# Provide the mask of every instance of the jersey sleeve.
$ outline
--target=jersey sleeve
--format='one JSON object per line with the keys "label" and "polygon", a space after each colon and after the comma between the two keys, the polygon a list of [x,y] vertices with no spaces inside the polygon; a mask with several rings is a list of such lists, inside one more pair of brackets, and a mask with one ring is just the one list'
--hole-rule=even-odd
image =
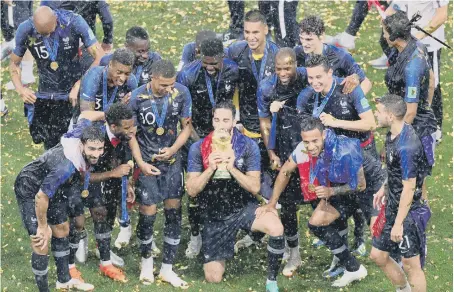
{"label": "jersey sleeve", "polygon": [[181,71],[184,67],[186,65],[192,62],[193,61],[191,57],[193,52],[193,46],[190,45],[193,43],[187,43],[183,48],[182,54],[180,60],[180,62],[178,66],[178,70],[176,71]]}
{"label": "jersey sleeve", "polygon": [[400,148],[399,153],[400,164],[402,176],[402,180],[408,180],[412,178],[416,178],[418,174],[419,162],[419,156],[420,152],[418,146],[420,147],[420,143],[411,143]]}
{"label": "jersey sleeve", "polygon": [[138,103],[138,95],[140,94],[141,88],[141,87],[138,88],[132,91],[130,100],[128,104],[128,107],[132,110],[134,119],[135,125],[138,125],[137,121]]}
{"label": "jersey sleeve", "polygon": [[136,77],[132,74],[129,77],[127,83],[128,81],[127,87],[128,85],[128,91],[130,92],[134,90],[138,87],[138,82]]}
{"label": "jersey sleeve", "polygon": [[267,93],[269,91],[267,87],[269,86],[267,82],[267,80],[265,80],[261,82],[257,92],[257,100],[258,112],[259,118],[266,118],[271,116],[270,107],[271,102],[270,98]]}
{"label": "jersey sleeve", "polygon": [[361,114],[370,110],[371,110],[369,103],[360,86],[357,86],[350,95],[352,96],[354,106],[358,114]]}
{"label": "jersey sleeve", "polygon": [[14,54],[22,58],[27,50],[27,45],[29,44],[29,40],[28,38],[32,28],[29,20],[27,20],[19,25],[15,35],[15,47],[13,51]]}
{"label": "jersey sleeve", "polygon": [[304,88],[306,89],[302,90],[298,96],[297,101],[297,109],[300,114],[304,116],[311,116],[312,114],[312,109],[309,108],[309,106],[308,101],[311,94],[311,89],[309,88]]}
{"label": "jersey sleeve", "polygon": [[191,86],[190,85],[188,79],[187,80],[186,70],[183,69],[183,70],[178,73],[177,76],[176,82],[177,82],[187,87]]}
{"label": "jersey sleeve", "polygon": [[74,20],[74,29],[76,33],[82,40],[82,41],[87,49],[88,48],[97,42],[97,40],[93,32],[81,15],[77,15]]}
{"label": "jersey sleeve", "polygon": [[95,96],[98,91],[99,87],[102,83],[101,84],[102,78],[101,80],[102,74],[101,75],[100,72],[99,67],[94,67],[89,69],[83,77],[81,83],[80,91],[80,95],[79,95],[82,100],[89,102],[94,102],[96,98],[95,97]]}
{"label": "jersey sleeve", "polygon": [[50,198],[52,198],[59,187],[63,184],[75,173],[75,169],[73,165],[69,160],[66,159],[60,163],[50,171],[44,179],[39,189],[44,193]]}
{"label": "jersey sleeve", "polygon": [[112,55],[113,54],[106,54],[108,55],[104,55],[101,59],[99,65],[102,66],[107,66],[109,63],[111,59]]}
{"label": "jersey sleeve", "polygon": [[199,172],[199,173],[203,172],[203,164],[201,152],[201,141],[204,141],[202,140],[191,145],[188,155],[188,165],[187,172]]}
{"label": "jersey sleeve", "polygon": [[251,139],[249,139],[249,143],[247,155],[245,155],[244,163],[246,172],[253,171],[260,171],[260,152],[259,147],[257,143]]}
{"label": "jersey sleeve", "polygon": [[98,13],[100,17],[102,23],[104,36],[103,41],[103,43],[108,44],[112,44],[113,42],[113,20],[112,15],[109,8],[109,4],[105,1],[103,0],[99,0],[101,1],[96,1],[96,2],[98,6]]}
{"label": "jersey sleeve", "polygon": [[349,76],[353,74],[357,74],[359,76],[360,82],[363,82],[366,77],[365,73],[364,72],[349,53],[345,53],[342,58],[342,63],[341,68],[344,68]]}
{"label": "jersey sleeve", "polygon": [[192,116],[192,99],[189,91],[187,87],[183,87],[182,97],[183,99],[183,104],[182,111],[180,115],[180,118],[191,118]]}
{"label": "jersey sleeve", "polygon": [[421,90],[421,86],[422,80],[424,76],[425,64],[424,65],[425,60],[421,57],[412,57],[412,59],[406,66],[404,75],[405,81],[405,95],[404,100],[408,103],[418,103],[420,98]]}

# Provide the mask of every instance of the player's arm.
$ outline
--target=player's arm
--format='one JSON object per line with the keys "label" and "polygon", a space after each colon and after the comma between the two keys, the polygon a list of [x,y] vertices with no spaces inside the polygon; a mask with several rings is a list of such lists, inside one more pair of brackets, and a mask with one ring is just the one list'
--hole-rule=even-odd
{"label": "player's arm", "polygon": [[[448,4],[447,6],[448,0],[446,4],[446,5],[437,8],[435,13],[433,17],[430,21],[423,29],[429,33],[433,33],[434,32],[442,25],[447,21],[448,17]],[[425,33],[418,31],[415,35],[416,38],[420,40],[426,37],[428,37]],[[441,1],[433,1],[438,3]],[[438,5],[435,2],[434,5]]]}
{"label": "player's arm", "polygon": [[49,202],[49,197],[40,189],[36,195],[35,196],[35,210],[37,218],[37,222],[39,227],[47,227],[47,213]]}
{"label": "player's arm", "polygon": [[425,59],[421,56],[412,59],[406,67],[404,71],[405,89],[405,94],[404,99],[407,105],[407,111],[404,119],[407,124],[412,124],[415,117],[417,113],[417,109],[419,101],[421,97],[421,84],[424,77],[424,71],[427,65]]}
{"label": "player's arm", "polygon": [[391,240],[395,242],[399,242],[403,240],[403,223],[408,214],[412,203],[415,190],[416,186],[416,178],[412,178],[407,180],[402,180],[403,188],[400,199],[399,204],[397,215],[393,227],[391,231]]}
{"label": "player's arm", "polygon": [[88,110],[89,111],[84,111],[79,115],[79,119],[86,119],[92,121],[103,121],[105,118],[105,113],[100,111],[96,111]]}
{"label": "player's arm", "polygon": [[363,167],[362,167],[358,170],[357,175],[357,181],[358,181],[356,189],[352,189],[348,183],[339,186],[333,187],[318,186],[315,188],[315,192],[318,198],[323,199],[327,199],[333,196],[342,195],[349,195],[354,193],[358,191],[364,191],[366,188],[366,182],[364,174]]}
{"label": "player's arm", "polygon": [[365,95],[369,92],[372,86],[371,82],[366,76],[364,72],[351,55],[347,53],[343,56],[342,61],[341,67],[346,69],[349,75],[341,83],[341,85],[344,85],[343,92],[345,94],[352,92],[359,84]]}
{"label": "player's arm", "polygon": [[[211,168],[213,167],[209,167],[202,172],[188,172],[187,176],[186,185],[186,190],[189,196],[194,197],[195,197],[201,192],[202,192],[205,187],[215,172],[216,169]],[[219,156],[218,160],[221,160],[220,156]]]}
{"label": "player's arm", "polygon": [[278,202],[280,196],[288,184],[292,175],[292,174],[297,168],[297,164],[294,160],[292,156],[290,156],[281,168],[277,177],[274,183],[273,192],[268,204],[274,208]]}
{"label": "player's arm", "polygon": [[154,166],[150,164],[145,162],[142,157],[141,152],[136,136],[133,136],[129,141],[128,143],[132,153],[132,155],[136,163],[142,172],[145,176],[155,175],[159,175],[161,173],[159,169]]}
{"label": "player's arm", "polygon": [[242,188],[251,193],[254,195],[258,194],[260,190],[260,171],[252,171],[244,173],[243,173],[235,167],[230,167],[232,168],[228,168],[228,170],[233,177],[239,184]]}
{"label": "player's arm", "polygon": [[114,178],[120,178],[122,177],[130,174],[131,169],[130,165],[129,165],[125,163],[120,165],[113,169],[113,170],[100,173],[91,173],[89,182],[99,182]]}
{"label": "player's arm", "polygon": [[191,145],[188,155],[188,163],[186,185],[186,190],[189,196],[196,197],[199,193],[203,191],[206,186],[211,179],[217,168],[218,164],[222,163],[223,158],[220,152],[214,152],[209,155],[208,160],[208,167],[203,171],[203,165],[201,152],[200,148],[201,144],[199,141]]}
{"label": "player's arm", "polygon": [[89,69],[84,75],[81,80],[80,91],[78,89],[80,100],[80,112],[88,111],[86,110],[91,111],[95,110],[96,106],[96,98],[95,96],[99,86],[100,82],[100,75],[96,73],[95,69]]}
{"label": "player's arm", "polygon": [[114,25],[112,15],[110,11],[108,3],[105,2],[107,1],[97,1],[98,11],[102,24],[104,36],[103,41],[101,45],[102,48],[106,53],[112,50],[113,36],[113,27]]}
{"label": "player's arm", "polygon": [[429,83],[428,92],[428,101],[430,107],[432,103],[435,90],[435,78],[434,73],[432,69],[430,69]]}

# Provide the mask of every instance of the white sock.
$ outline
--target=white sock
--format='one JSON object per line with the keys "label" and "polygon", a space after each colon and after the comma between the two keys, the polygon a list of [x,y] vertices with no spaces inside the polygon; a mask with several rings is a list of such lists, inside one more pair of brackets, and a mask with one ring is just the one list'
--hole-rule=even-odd
{"label": "white sock", "polygon": [[69,264],[69,269],[74,268],[77,266],[74,264]]}
{"label": "white sock", "polygon": [[164,274],[172,271],[172,266],[173,266],[172,264],[168,264],[162,263],[160,272]]}
{"label": "white sock", "polygon": [[107,260],[109,261],[101,261],[101,265],[104,266],[112,265],[112,264],[111,260]]}
{"label": "white sock", "polygon": [[271,280],[267,279],[266,284],[267,285],[270,283],[276,282],[276,280]]}
{"label": "white sock", "polygon": [[298,247],[289,248],[290,250],[290,257],[292,257],[296,256],[300,254],[299,251],[299,247],[297,246]]}

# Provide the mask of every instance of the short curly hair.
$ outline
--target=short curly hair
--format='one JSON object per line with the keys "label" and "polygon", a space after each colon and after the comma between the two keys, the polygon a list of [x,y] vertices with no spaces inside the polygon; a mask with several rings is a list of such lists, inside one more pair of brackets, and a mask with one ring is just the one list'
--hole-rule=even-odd
{"label": "short curly hair", "polygon": [[313,15],[306,17],[300,22],[300,33],[313,34],[314,34],[320,37],[321,35],[325,33],[325,27],[324,22],[320,17]]}

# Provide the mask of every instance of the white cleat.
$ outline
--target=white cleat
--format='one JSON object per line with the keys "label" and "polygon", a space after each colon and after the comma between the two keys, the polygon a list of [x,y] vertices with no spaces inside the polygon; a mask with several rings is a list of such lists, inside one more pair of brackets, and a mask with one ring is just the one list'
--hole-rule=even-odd
{"label": "white cleat", "polygon": [[376,69],[387,69],[388,67],[388,59],[386,55],[384,53],[383,55],[376,59],[372,60],[368,62],[369,65]]}
{"label": "white cleat", "polygon": [[334,44],[335,46],[344,48],[348,50],[354,50],[355,48],[355,37],[345,32],[342,32],[334,37]]}
{"label": "white cleat", "polygon": [[75,256],[76,260],[80,263],[84,263],[87,261],[88,255],[88,234],[87,236],[79,241],[79,246],[75,254]]}
{"label": "white cleat", "polygon": [[[110,253],[110,259],[113,265],[119,268],[125,267],[124,266],[125,264],[123,259],[117,255],[111,250]],[[98,259],[100,259],[100,255],[98,247],[97,249],[96,247],[95,254]]]}
{"label": "white cleat", "polygon": [[7,58],[11,54],[15,47],[15,39],[12,40],[8,42],[5,42],[1,44],[0,55],[0,60],[2,61]]}
{"label": "white cleat", "polygon": [[153,283],[154,283],[153,264],[153,257],[148,257],[150,258],[142,258],[140,267],[141,269],[139,280],[145,285],[149,285]]}
{"label": "white cleat", "polygon": [[189,287],[189,285],[183,280],[173,271],[172,270],[165,273],[161,272],[160,271],[159,277],[162,281],[170,283],[173,287],[180,288],[184,290],[188,289]]}
{"label": "white cleat", "polygon": [[246,235],[241,239],[237,241],[234,247],[234,252],[237,254],[240,249],[246,248],[250,246],[255,243],[249,235]]}
{"label": "white cleat", "polygon": [[344,287],[355,281],[360,280],[366,277],[368,273],[367,272],[366,268],[362,265],[360,265],[360,267],[357,271],[353,272],[349,272],[345,269],[343,276],[339,279],[333,282],[332,287]]}
{"label": "white cleat", "polygon": [[192,236],[191,234],[191,238],[185,253],[186,253],[186,257],[191,259],[197,257],[200,252],[202,245],[202,238],[200,234],[197,236]]}
{"label": "white cleat", "polygon": [[288,261],[284,267],[282,274],[287,277],[292,277],[296,271],[302,264],[301,257],[298,249],[297,252],[294,253],[290,252],[290,256],[288,260]]}
{"label": "white cleat", "polygon": [[437,129],[435,133],[435,137],[437,145],[441,143],[442,139],[442,132],[438,126]]}
{"label": "white cleat", "polygon": [[90,291],[94,290],[94,286],[91,284],[83,282],[78,279],[72,278],[71,280],[66,283],[59,283],[57,280],[56,284],[56,287],[57,291],[62,290],[68,291],[71,289],[75,289],[81,291]]}
{"label": "white cleat", "polygon": [[125,227],[120,226],[120,231],[114,244],[116,248],[121,249],[121,248],[126,246],[129,244],[131,236],[132,236],[132,228],[130,224],[129,226]]}

